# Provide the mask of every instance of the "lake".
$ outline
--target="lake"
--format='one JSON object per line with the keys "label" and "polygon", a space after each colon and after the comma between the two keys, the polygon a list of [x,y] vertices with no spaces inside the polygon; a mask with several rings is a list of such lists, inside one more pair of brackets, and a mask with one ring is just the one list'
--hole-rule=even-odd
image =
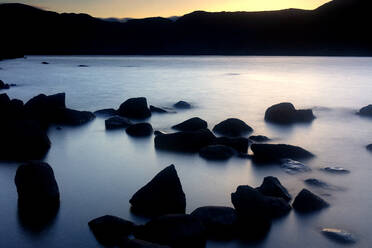
{"label": "lake", "polygon": [[[191,103],[195,108],[165,115],[155,114],[149,119],[155,130],[170,132],[172,126],[189,118],[197,116],[207,121],[211,130],[215,124],[230,117],[241,118],[254,129],[254,135],[265,135],[273,139],[270,143],[283,143],[301,146],[317,156],[306,163],[312,171],[293,175],[287,173],[278,165],[259,166],[248,159],[234,158],[226,162],[212,162],[202,159],[198,154],[190,155],[156,151],[154,147],[154,137],[138,139],[129,137],[123,130],[106,132],[103,117],[80,127],[63,127],[62,131],[53,127],[48,131],[52,146],[45,159],[53,168],[61,195],[61,206],[57,216],[50,225],[40,231],[22,225],[17,212],[17,194],[14,178],[19,163],[0,163],[0,247],[49,247],[95,247],[100,246],[86,224],[92,219],[107,214],[116,215],[142,224],[147,220],[131,215],[129,200],[134,193],[162,169],[171,164],[175,164],[186,196],[188,213],[201,206],[212,205],[231,206],[230,194],[240,185],[259,186],[265,176],[277,176],[293,197],[305,187],[329,201],[330,207],[314,214],[303,216],[292,210],[288,216],[275,220],[269,233],[262,242],[249,244],[248,247],[303,247],[344,247],[322,236],[320,230],[326,227],[346,229],[356,235],[357,243],[354,247],[369,247],[372,242],[371,230],[372,222],[372,154],[366,150],[365,146],[372,143],[372,119],[364,118],[354,114],[362,107],[372,103],[372,58],[318,57],[292,57],[156,56],[29,56],[25,59],[0,61],[0,80],[18,85],[5,92],[11,97],[26,101],[39,93],[52,94],[65,91],[67,107],[92,111],[104,108],[116,108],[129,97],[145,96],[149,104],[161,107],[170,107],[179,100],[185,100]],[[290,101],[298,108],[313,108],[316,119],[310,124],[298,124],[286,127],[269,124],[264,121],[265,110],[272,104]],[[317,178],[337,187],[341,190],[329,190],[308,186],[303,181],[309,178]],[[333,175],[320,170],[328,166],[341,166],[352,172],[344,175]],[[208,247],[247,247],[245,243],[234,242],[208,242]]]}

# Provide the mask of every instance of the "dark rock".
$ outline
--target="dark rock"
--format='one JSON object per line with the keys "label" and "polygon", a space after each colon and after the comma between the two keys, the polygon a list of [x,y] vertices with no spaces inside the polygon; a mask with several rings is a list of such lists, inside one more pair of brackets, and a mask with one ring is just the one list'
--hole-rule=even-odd
{"label": "dark rock", "polygon": [[170,246],[160,245],[146,241],[138,239],[132,239],[130,240],[128,239],[126,240],[120,244],[119,245],[120,248],[170,248]]}
{"label": "dark rock", "polygon": [[66,109],[61,109],[58,111],[56,111],[56,116],[53,122],[54,124],[75,126],[84,124],[94,119],[95,115],[91,112],[85,111],[81,111],[65,108]]}
{"label": "dark rock", "polygon": [[131,118],[139,119],[143,119],[147,118],[151,116],[151,112],[149,108],[148,107],[146,98],[142,97],[138,97],[140,98],[131,98],[122,103],[117,111],[120,116]]}
{"label": "dark rock", "polygon": [[88,65],[80,64],[82,65],[78,65],[78,67],[90,67]]}
{"label": "dark rock", "polygon": [[44,61],[40,63],[46,65],[50,63]]}
{"label": "dark rock", "polygon": [[204,130],[200,130],[192,132],[180,132],[168,134],[159,135],[155,137],[155,148],[158,149],[174,151],[181,152],[198,152],[202,148],[211,144],[215,138],[212,132],[207,129],[202,129]]}
{"label": "dark rock", "polygon": [[343,244],[351,244],[356,243],[356,238],[355,240],[354,235],[344,230],[332,228],[323,228],[322,230],[322,234],[326,236],[328,238],[336,242]]}
{"label": "dark rock", "polygon": [[152,105],[150,105],[150,111],[153,113],[167,113],[169,112],[164,109],[157,107],[156,107]]}
{"label": "dark rock", "polygon": [[314,120],[315,118],[311,109],[300,110],[296,110],[292,103],[281,103],[272,106],[267,109],[265,113],[265,119],[266,121],[280,124],[289,124],[299,122],[310,122]]}
{"label": "dark rock", "polygon": [[146,137],[152,135],[153,131],[151,124],[147,123],[138,123],[133,125],[132,125],[127,128],[126,131],[128,135],[136,137]]}
{"label": "dark rock", "polygon": [[108,109],[104,109],[98,110],[94,112],[95,115],[101,117],[111,117],[117,115],[117,111],[114,109],[110,108]]}
{"label": "dark rock", "polygon": [[150,221],[143,226],[138,228],[134,235],[137,238],[163,245],[168,245],[176,248],[205,247],[206,243],[206,236],[205,229],[201,222],[196,218],[190,215],[182,214],[175,214],[173,215],[167,215],[156,218]]}
{"label": "dark rock", "polygon": [[132,125],[133,125],[132,121],[131,121],[127,118],[119,116],[115,116],[110,118],[106,120],[105,121],[105,126],[107,130],[118,129],[122,128],[126,128]]}
{"label": "dark rock", "polygon": [[191,213],[191,216],[195,217],[202,223],[206,230],[207,237],[212,239],[221,240],[229,240],[234,238],[237,226],[238,218],[235,209],[230,207],[212,206],[202,207],[198,208]]}
{"label": "dark rock", "polygon": [[311,186],[313,186],[328,189],[326,188],[330,188],[330,185],[320,180],[314,178],[310,178],[305,180],[305,183]]}
{"label": "dark rock", "polygon": [[182,109],[189,109],[191,108],[191,104],[185,101],[180,101],[178,102],[173,105],[175,108]]}
{"label": "dark rock", "polygon": [[164,132],[157,130],[155,131],[154,132],[155,137],[156,136],[166,134]]}
{"label": "dark rock", "polygon": [[254,130],[243,121],[235,118],[230,118],[228,119],[223,121],[216,125],[213,129],[214,132],[223,135],[234,137],[241,136],[248,133],[253,131]]}
{"label": "dark rock", "polygon": [[308,213],[309,212],[317,211],[329,206],[329,204],[324,200],[318,196],[306,189],[303,189],[296,197],[293,203],[293,208],[300,212]]}
{"label": "dark rock", "polygon": [[157,174],[151,181],[135,193],[130,200],[132,207],[132,211],[139,214],[147,216],[160,216],[166,214],[181,213],[185,213],[186,204],[186,200],[185,195],[183,191],[181,183],[178,177],[177,172],[174,165],[170,165]]}
{"label": "dark rock", "polygon": [[262,135],[259,135],[255,136],[251,136],[248,138],[254,142],[265,142],[270,141],[270,138],[267,137]]}
{"label": "dark rock", "polygon": [[249,141],[247,138],[241,137],[236,137],[238,138],[232,137],[219,137],[215,139],[214,138],[213,145],[222,145],[230,147],[237,151],[237,152],[245,154],[247,152],[249,145]]}
{"label": "dark rock", "polygon": [[5,83],[1,80],[0,81],[0,90],[5,89],[9,89],[10,87],[10,85]]}
{"label": "dark rock", "polygon": [[302,163],[301,162],[290,159],[282,159],[280,160],[281,166],[280,164],[281,168],[284,168],[286,172],[290,174],[294,174],[311,171],[311,170],[309,167]]}
{"label": "dark rock", "polygon": [[313,154],[306,150],[300,147],[296,146],[289,145],[283,144],[252,144],[251,147],[252,152],[254,153],[254,157],[259,160],[263,160],[267,161],[278,160],[286,158],[297,159],[301,159],[310,158],[314,156]]}
{"label": "dark rock", "polygon": [[359,110],[358,114],[362,116],[368,117],[372,117],[372,104],[369,105],[364,107]]}
{"label": "dark rock", "polygon": [[132,222],[110,215],[106,215],[101,217],[91,220],[88,224],[96,238],[100,243],[104,245],[111,246],[119,244],[122,238],[128,236],[132,233],[134,229],[134,225]]}
{"label": "dark rock", "polygon": [[7,104],[10,104],[10,99],[7,94],[3,93],[4,94],[0,94],[0,109],[5,107],[9,105]]}
{"label": "dark rock", "polygon": [[181,131],[196,131],[202,129],[206,129],[208,126],[207,122],[197,117],[196,117],[189,119],[179,124],[172,126],[172,128]]}
{"label": "dark rock", "polygon": [[322,170],[330,173],[337,174],[346,174],[350,173],[350,171],[341,167],[325,167],[327,168],[323,168]]}
{"label": "dark rock", "polygon": [[208,160],[227,160],[233,156],[234,156],[235,152],[235,150],[230,147],[222,145],[209,145],[209,146],[202,148],[199,152],[200,156]]}
{"label": "dark rock", "polygon": [[371,152],[372,152],[372,144],[370,144],[366,146],[366,149]]}
{"label": "dark rock", "polygon": [[262,194],[266,196],[277,197],[282,198],[287,201],[291,201],[291,196],[288,192],[287,190],[280,182],[277,178],[272,176],[269,176],[264,178],[263,182],[260,187],[256,189]]}

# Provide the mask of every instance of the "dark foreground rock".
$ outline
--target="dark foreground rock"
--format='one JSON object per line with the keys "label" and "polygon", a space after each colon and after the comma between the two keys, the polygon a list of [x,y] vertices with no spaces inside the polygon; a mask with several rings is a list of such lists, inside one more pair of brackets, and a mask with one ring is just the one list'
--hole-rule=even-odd
{"label": "dark foreground rock", "polygon": [[157,244],[142,240],[138,239],[132,239],[130,240],[128,239],[121,242],[118,247],[123,248],[170,248],[170,246],[162,245]]}
{"label": "dark foreground rock", "polygon": [[167,113],[169,112],[164,109],[157,107],[156,107],[152,105],[150,105],[150,111],[153,113],[161,113],[159,114],[163,113]]}
{"label": "dark foreground rock", "polygon": [[144,137],[151,136],[153,133],[153,129],[150,123],[138,123],[133,125],[132,125],[127,128],[126,131],[128,135],[136,137]]}
{"label": "dark foreground rock", "polygon": [[228,119],[223,121],[216,125],[213,129],[214,132],[223,135],[232,137],[236,137],[241,136],[253,131],[254,130],[243,121],[235,118],[230,118]]}
{"label": "dark foreground rock", "polygon": [[117,111],[115,109],[111,108],[107,109],[103,109],[95,111],[94,114],[99,117],[111,117],[117,115]]}
{"label": "dark foreground rock", "polygon": [[157,130],[155,130],[154,133],[155,136],[166,134],[167,133]]}
{"label": "dark foreground rock", "polygon": [[135,193],[132,197],[129,202],[131,203],[133,212],[141,215],[150,216],[160,216],[166,214],[185,213],[186,204],[186,200],[185,195],[183,191],[181,183],[178,176],[174,165],[170,165],[157,174],[151,181]]}
{"label": "dark foreground rock", "polygon": [[287,190],[280,182],[277,178],[272,176],[269,176],[264,178],[263,182],[260,187],[256,189],[262,194],[266,196],[269,196],[282,198],[287,201],[291,201],[291,196],[288,192]]}
{"label": "dark foreground rock", "polygon": [[235,150],[230,147],[222,145],[210,145],[208,146],[203,148],[199,151],[199,155],[204,158],[208,160],[227,160],[233,156],[234,156],[235,152]]}
{"label": "dark foreground rock", "polygon": [[328,238],[338,243],[345,244],[351,244],[356,243],[356,239],[355,239],[354,235],[344,230],[332,228],[323,228],[322,230],[322,234]]}
{"label": "dark foreground rock", "polygon": [[267,109],[265,113],[265,119],[266,121],[280,124],[289,124],[299,122],[312,122],[315,118],[311,109],[297,110],[295,108],[292,103],[282,103],[271,106]]}
{"label": "dark foreground rock", "polygon": [[286,158],[297,159],[304,159],[313,157],[314,155],[308,151],[300,147],[296,146],[289,145],[283,144],[252,144],[251,147],[252,152],[254,153],[254,157],[259,160],[269,161],[278,160]]}
{"label": "dark foreground rock", "polygon": [[191,108],[191,104],[185,101],[180,101],[176,103],[172,106],[175,108],[182,109],[189,109]]}
{"label": "dark foreground rock", "polygon": [[238,222],[238,218],[235,209],[230,207],[214,206],[207,206],[198,208],[191,213],[191,216],[195,217],[202,223],[206,230],[206,234],[208,238],[218,240],[228,240],[233,239],[236,235],[236,230]]}
{"label": "dark foreground rock", "polygon": [[267,137],[262,135],[258,135],[254,136],[250,136],[249,139],[250,140],[254,142],[265,142],[270,141],[270,138]]}
{"label": "dark foreground rock", "polygon": [[120,116],[137,119],[145,119],[150,117],[151,116],[151,112],[149,108],[148,107],[146,98],[142,97],[137,97],[139,98],[131,98],[122,103],[117,111]]}
{"label": "dark foreground rock", "polygon": [[206,129],[208,126],[207,122],[198,117],[194,117],[192,118],[187,120],[183,122],[176,125],[172,126],[172,128],[181,131],[196,131],[202,129]]}
{"label": "dark foreground rock", "polygon": [[217,137],[217,138],[213,140],[213,145],[222,145],[227,146],[232,148],[236,151],[243,154],[247,153],[249,145],[249,141],[247,138],[241,137]]}
{"label": "dark foreground rock", "polygon": [[359,110],[358,114],[362,116],[368,117],[372,117],[372,104],[369,105],[364,107]]}
{"label": "dark foreground rock", "polygon": [[105,128],[108,130],[120,129],[129,127],[129,126],[133,125],[133,122],[127,118],[125,117],[118,116],[114,116],[106,120],[105,121]]}
{"label": "dark foreground rock", "polygon": [[207,129],[202,129],[204,130],[200,130],[192,132],[180,132],[168,134],[159,135],[155,137],[155,148],[157,149],[173,151],[180,152],[198,152],[202,148],[211,144],[215,138],[212,132]]}
{"label": "dark foreground rock", "polygon": [[196,218],[190,215],[182,214],[177,214],[173,215],[167,215],[156,218],[150,221],[143,226],[139,227],[135,233],[135,237],[140,239],[163,245],[168,245],[176,248],[205,247],[206,243],[206,236],[205,229],[201,222]]}
{"label": "dark foreground rock", "polygon": [[300,212],[307,213],[320,210],[329,206],[329,204],[324,200],[318,196],[306,189],[303,189],[296,197],[293,203],[293,208]]}
{"label": "dark foreground rock", "polygon": [[128,236],[133,233],[134,228],[134,224],[131,222],[114,216],[106,215],[101,217],[91,220],[88,224],[93,233],[98,241],[102,244],[108,246],[118,245],[122,239]]}

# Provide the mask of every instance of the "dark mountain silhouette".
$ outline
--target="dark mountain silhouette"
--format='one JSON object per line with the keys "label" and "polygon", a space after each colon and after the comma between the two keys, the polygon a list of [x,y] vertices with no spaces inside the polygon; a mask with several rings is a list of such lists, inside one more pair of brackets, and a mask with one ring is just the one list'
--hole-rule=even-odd
{"label": "dark mountain silhouette", "polygon": [[368,0],[334,0],[314,10],[307,10],[291,9],[276,11],[252,12],[222,12],[214,13],[198,11],[185,15],[174,20],[159,17],[140,19],[131,19],[124,22],[107,21],[84,14],[60,14],[20,4],[0,4],[1,43],[1,54],[9,53],[42,54],[190,54],[269,55],[372,55],[372,39],[369,31],[372,23],[370,16],[372,3]]}

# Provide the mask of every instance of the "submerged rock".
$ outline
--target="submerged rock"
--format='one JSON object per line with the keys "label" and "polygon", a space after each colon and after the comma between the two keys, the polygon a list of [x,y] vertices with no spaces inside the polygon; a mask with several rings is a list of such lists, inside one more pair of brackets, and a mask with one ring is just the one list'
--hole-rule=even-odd
{"label": "submerged rock", "polygon": [[141,215],[150,216],[160,216],[166,214],[185,213],[186,204],[186,200],[185,195],[183,191],[181,183],[178,176],[174,165],[170,165],[157,174],[151,181],[135,193],[130,200],[132,207],[132,211]]}
{"label": "submerged rock", "polygon": [[334,186],[327,183],[318,179],[312,178],[308,178],[310,179],[306,179],[305,182],[306,184],[311,186],[325,189],[330,190],[342,190],[342,188],[340,187]]}
{"label": "submerged rock", "polygon": [[368,117],[372,117],[372,104],[369,105],[364,107],[359,110],[358,114],[362,116]]}
{"label": "submerged rock", "polygon": [[280,182],[277,178],[272,176],[269,176],[264,178],[263,182],[260,187],[256,189],[262,194],[266,196],[269,196],[282,198],[287,201],[291,201],[291,196],[288,192],[287,190]]}
{"label": "submerged rock", "polygon": [[266,121],[280,124],[289,124],[299,122],[310,122],[314,120],[315,118],[311,109],[300,110],[296,110],[292,103],[281,103],[272,106],[267,109],[265,113],[265,119]]}
{"label": "submerged rock", "polygon": [[117,115],[117,111],[115,109],[111,108],[107,109],[104,109],[98,110],[94,112],[95,115],[101,117],[111,117]]}
{"label": "submerged rock", "polygon": [[296,197],[292,205],[294,209],[298,210],[297,211],[306,213],[315,211],[320,210],[329,206],[329,204],[324,200],[318,196],[306,189],[303,189]]}
{"label": "submerged rock", "polygon": [[198,208],[191,213],[191,216],[195,217],[202,223],[206,230],[207,237],[212,239],[221,240],[228,240],[234,238],[237,226],[238,218],[235,209],[230,207],[212,206],[202,207]]}
{"label": "submerged rock", "polygon": [[202,148],[211,144],[215,138],[212,132],[207,129],[200,130],[191,132],[180,132],[168,134],[159,135],[155,137],[155,148],[158,149],[173,151],[180,152],[198,152]]}
{"label": "submerged rock", "polygon": [[191,104],[185,101],[180,101],[176,103],[172,106],[179,109],[189,109],[191,108]]}
{"label": "submerged rock", "polygon": [[132,125],[134,123],[127,118],[119,116],[115,116],[110,118],[106,120],[105,121],[105,126],[107,130],[111,130],[116,129],[126,128]]}
{"label": "submerged rock", "polygon": [[131,98],[122,103],[117,111],[120,116],[137,119],[145,119],[150,117],[151,116],[151,112],[149,108],[148,107],[146,98],[142,97],[137,97],[139,98]]}
{"label": "submerged rock", "polygon": [[188,248],[193,247],[198,248],[205,247],[206,243],[206,234],[205,229],[201,222],[196,218],[190,215],[182,214],[175,214],[173,215],[166,215],[153,219],[144,225],[138,228],[134,235],[137,238],[158,244],[164,245],[168,245],[172,247],[181,248]]}
{"label": "submerged rock", "polygon": [[283,144],[252,144],[250,149],[254,152],[254,157],[259,160],[269,161],[278,160],[286,158],[297,159],[301,159],[310,158],[314,156],[313,154],[306,150],[300,147],[296,146],[289,145]]}
{"label": "submerged rock", "polygon": [[254,142],[265,142],[270,141],[270,138],[267,137],[262,135],[258,135],[254,136],[251,136],[248,138]]}
{"label": "submerged rock", "polygon": [[322,234],[326,236],[328,238],[339,243],[345,244],[349,244],[356,243],[356,238],[355,240],[354,235],[344,230],[332,228],[323,228],[322,230]]}
{"label": "submerged rock", "polygon": [[132,125],[127,128],[126,131],[128,135],[136,137],[146,137],[152,135],[153,131],[151,124],[147,123],[138,123],[133,125]]}
{"label": "submerged rock", "polygon": [[371,152],[372,152],[372,144],[370,144],[366,146],[366,149]]}
{"label": "submerged rock", "polygon": [[222,145],[209,145],[209,146],[202,148],[199,152],[200,156],[208,160],[227,160],[233,156],[234,156],[235,152],[235,150],[230,147]]}
{"label": "submerged rock", "polygon": [[50,63],[44,61],[40,63],[46,65]]}
{"label": "submerged rock", "polygon": [[337,167],[338,166],[334,167],[326,167],[322,169],[323,171],[334,174],[346,174],[350,173],[350,171],[341,167]]}
{"label": "submerged rock", "polygon": [[238,138],[232,137],[218,137],[213,141],[213,145],[222,145],[227,146],[232,148],[236,151],[240,153],[246,154],[248,150],[249,145],[249,141],[247,138],[241,137],[236,137]]}
{"label": "submerged rock", "polygon": [[192,118],[187,120],[183,122],[176,125],[172,126],[172,128],[181,131],[196,131],[202,129],[206,129],[208,126],[207,122],[198,117],[194,117]]}
{"label": "submerged rock", "polygon": [[243,121],[235,118],[230,118],[228,119],[223,121],[216,125],[213,129],[214,132],[223,135],[233,137],[241,136],[253,131],[254,130]]}
{"label": "submerged rock", "polygon": [[305,172],[311,171],[311,169],[309,167],[302,163],[301,162],[290,159],[282,159],[280,160],[281,164],[281,167],[284,168],[287,173],[292,174],[300,173]]}
{"label": "submerged rock", "polygon": [[106,215],[101,217],[91,220],[88,224],[93,233],[98,241],[102,244],[107,246],[111,246],[119,244],[122,238],[129,236],[133,232],[134,228],[134,224],[132,222],[110,215]]}
{"label": "submerged rock", "polygon": [[167,113],[169,112],[164,109],[157,107],[156,107],[152,105],[150,105],[150,111],[153,113]]}

